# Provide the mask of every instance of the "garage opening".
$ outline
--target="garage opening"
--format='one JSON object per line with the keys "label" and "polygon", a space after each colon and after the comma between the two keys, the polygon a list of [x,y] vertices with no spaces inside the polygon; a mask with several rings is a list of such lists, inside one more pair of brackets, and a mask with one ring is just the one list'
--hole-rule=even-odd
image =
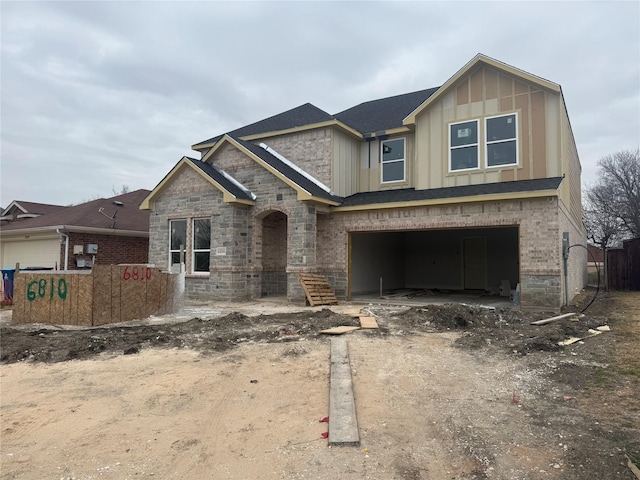
{"label": "garage opening", "polygon": [[381,289],[385,292],[403,289],[416,289],[484,292],[498,295],[505,286],[505,280],[509,282],[510,289],[514,289],[519,280],[519,244],[518,226],[511,227],[391,232],[355,232],[350,234],[351,247],[350,264],[350,291],[352,295],[376,293]]}

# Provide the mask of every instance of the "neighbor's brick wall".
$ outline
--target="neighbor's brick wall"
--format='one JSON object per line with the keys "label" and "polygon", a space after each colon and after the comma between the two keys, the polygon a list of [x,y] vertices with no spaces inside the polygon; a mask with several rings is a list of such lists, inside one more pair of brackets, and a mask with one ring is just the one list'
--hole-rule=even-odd
{"label": "neighbor's brick wall", "polygon": [[[88,244],[98,244],[98,252],[95,256],[95,263],[101,265],[136,263],[140,264],[148,262],[149,240],[147,237],[138,237],[81,233],[69,233],[69,270],[83,269],[76,266],[75,258],[81,258],[86,260],[93,259],[93,255],[86,253]],[[73,255],[73,245],[83,245],[83,255]],[[64,242],[61,247],[60,267],[64,268]]]}

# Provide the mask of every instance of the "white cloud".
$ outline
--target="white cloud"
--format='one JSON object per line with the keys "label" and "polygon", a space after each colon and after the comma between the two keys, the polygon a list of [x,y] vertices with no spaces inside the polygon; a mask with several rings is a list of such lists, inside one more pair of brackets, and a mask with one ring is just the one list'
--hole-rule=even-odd
{"label": "white cloud", "polygon": [[114,185],[128,184],[131,188],[152,188],[194,143],[308,102],[333,114],[367,100],[441,85],[479,51],[562,85],[583,166],[584,179],[594,178],[596,161],[603,155],[639,145],[640,38],[638,2],[125,2],[2,2],[1,177],[1,205],[16,199],[65,204],[110,193]]}

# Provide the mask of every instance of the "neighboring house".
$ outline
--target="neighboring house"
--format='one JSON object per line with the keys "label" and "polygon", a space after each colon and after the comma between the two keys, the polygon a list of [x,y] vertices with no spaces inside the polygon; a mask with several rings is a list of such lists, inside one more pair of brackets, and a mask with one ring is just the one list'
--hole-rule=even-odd
{"label": "neighboring house", "polygon": [[154,189],[140,207],[151,210],[149,261],[167,267],[179,262],[181,244],[186,249],[187,296],[231,300],[286,294],[291,301],[305,299],[298,277],[299,272],[317,272],[326,276],[339,297],[399,288],[423,288],[498,292],[507,280],[511,289],[519,285],[522,308],[557,309],[587,284],[586,249],[570,248],[566,279],[563,263],[563,235],[572,244],[587,244],[581,220],[580,164],[560,85],[479,54],[440,87],[363,103],[333,115],[307,104],[191,146],[202,158],[183,157]]}
{"label": "neighboring house", "polygon": [[146,189],[132,192],[105,199],[100,199],[73,206],[66,207],[14,201],[2,213],[2,224],[0,228],[0,262],[3,268],[14,268],[18,262],[21,268],[53,268],[69,270],[90,268],[94,264],[146,263],[148,256],[148,240],[149,212],[138,209],[140,204],[150,192]]}

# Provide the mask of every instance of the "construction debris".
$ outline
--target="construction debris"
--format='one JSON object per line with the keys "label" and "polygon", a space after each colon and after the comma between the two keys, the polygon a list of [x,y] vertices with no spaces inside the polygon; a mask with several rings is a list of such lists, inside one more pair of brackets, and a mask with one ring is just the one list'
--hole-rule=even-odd
{"label": "construction debris", "polygon": [[377,322],[375,318],[371,316],[360,316],[359,318],[361,326],[361,328],[366,329],[375,329],[379,328]]}
{"label": "construction debris", "polygon": [[624,454],[628,461],[627,464],[629,468],[634,474],[638,480],[640,480],[640,470],[631,460],[628,455]]}
{"label": "construction debris", "polygon": [[602,326],[595,329],[589,329],[587,332],[590,334],[583,337],[572,337],[563,341],[557,343],[561,346],[566,346],[584,340],[584,339],[596,336],[606,331],[610,331],[610,326]]}
{"label": "construction debris", "polygon": [[336,327],[324,330],[321,330],[320,333],[334,335],[339,335],[350,332],[361,329],[359,328],[361,327],[353,326],[340,326]]}
{"label": "construction debris", "polygon": [[542,325],[556,321],[562,319],[578,315],[575,313],[568,313],[561,315],[552,317],[545,319],[532,322],[529,323],[532,325]]}
{"label": "construction debris", "polygon": [[300,273],[299,278],[308,301],[311,306],[326,305],[336,305],[338,302],[334,292],[324,276],[310,273]]}

